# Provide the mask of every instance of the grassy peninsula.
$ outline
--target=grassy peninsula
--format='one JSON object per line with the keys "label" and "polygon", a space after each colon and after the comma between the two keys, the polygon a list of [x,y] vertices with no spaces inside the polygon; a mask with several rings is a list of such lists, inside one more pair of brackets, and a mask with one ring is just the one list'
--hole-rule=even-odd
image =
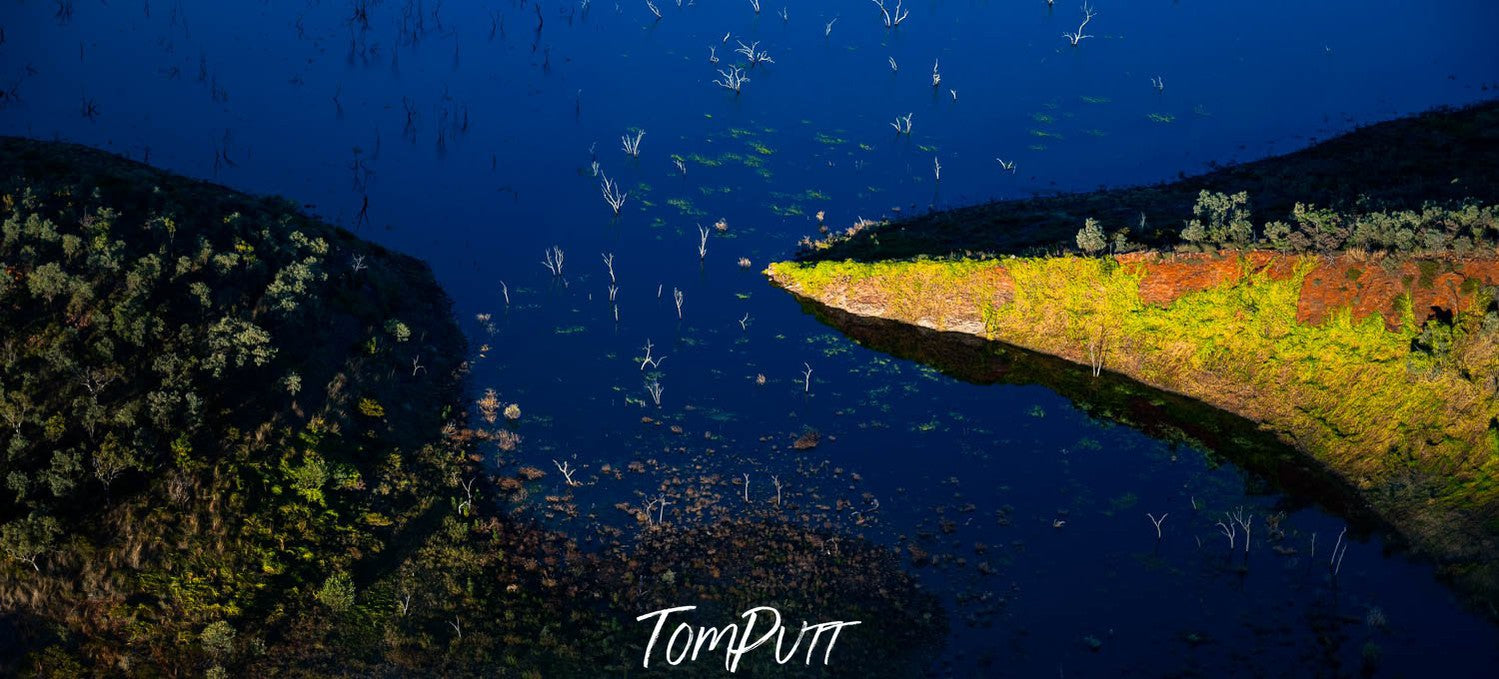
{"label": "grassy peninsula", "polygon": [[[872,667],[921,666],[946,634],[942,609],[909,578],[893,552],[857,538],[840,539],[838,559],[824,559],[828,535],[766,515],[739,516],[681,526],[646,526],[634,537],[584,551],[576,537],[547,530],[509,514],[506,494],[537,490],[540,476],[500,477],[477,442],[496,439],[505,424],[468,423],[464,341],[427,266],[306,215],[285,200],[251,196],[79,146],[0,137],[0,634],[0,676],[580,676],[637,671],[648,632],[634,621],[641,613],[695,601],[713,622],[728,621],[748,606],[774,602],[788,621],[833,611],[870,622],[840,643],[838,672],[865,677]],[[686,673],[717,674],[711,659]],[[764,656],[746,659],[747,670],[769,663]]]}
{"label": "grassy peninsula", "polygon": [[[1441,137],[1439,148],[1465,148],[1459,159],[1495,158],[1494,103],[1457,111],[1442,111],[1361,130],[1306,151],[1166,186],[993,204],[961,211],[854,229],[808,245],[800,261],[772,264],[767,273],[775,283],[798,295],[846,312],[983,337],[1063,358],[1186,396],[1248,418],[1347,481],[1379,515],[1494,613],[1499,602],[1499,215],[1491,201],[1493,164],[1445,163],[1422,151],[1409,186],[1355,170],[1376,140],[1403,140],[1389,154]],[[1141,216],[1131,201],[1150,199],[1166,207],[1183,196],[1193,197],[1169,218]],[[1248,174],[1287,180],[1258,202]],[[1331,194],[1317,191],[1319,179],[1347,172]],[[1111,222],[1123,208],[1132,219]],[[1012,248],[1021,252],[975,256]]]}

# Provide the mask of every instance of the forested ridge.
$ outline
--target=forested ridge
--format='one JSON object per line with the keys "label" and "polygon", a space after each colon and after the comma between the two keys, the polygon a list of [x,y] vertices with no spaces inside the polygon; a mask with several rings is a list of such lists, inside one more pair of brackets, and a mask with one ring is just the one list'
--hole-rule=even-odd
{"label": "forested ridge", "polygon": [[[297,616],[298,591],[336,590],[442,496],[457,463],[436,437],[455,402],[462,341],[448,317],[448,302],[421,263],[380,249],[306,216],[284,201],[251,197],[75,147],[6,138],[0,157],[0,263],[0,417],[4,422],[4,492],[0,494],[0,545],[8,558],[0,574],[0,606],[25,639],[61,642],[52,653],[170,665],[195,655],[188,641],[211,627],[232,636],[231,622],[246,617],[268,621]],[[236,644],[215,642],[202,647],[207,655],[226,654]]]}
{"label": "forested ridge", "polygon": [[[481,443],[501,438],[508,421],[468,423],[463,339],[426,265],[307,216],[283,199],[253,197],[74,145],[0,137],[0,478],[0,674],[31,676],[186,676],[298,675],[586,676],[637,670],[648,629],[636,629],[635,615],[695,601],[725,622],[752,605],[776,604],[788,618],[833,612],[868,622],[840,643],[838,674],[919,661],[941,642],[947,624],[935,599],[915,586],[891,551],[851,537],[829,558],[824,535],[766,515],[679,526],[651,525],[593,551],[506,510],[543,475],[504,476]],[[674,673],[721,672],[722,657]]]}

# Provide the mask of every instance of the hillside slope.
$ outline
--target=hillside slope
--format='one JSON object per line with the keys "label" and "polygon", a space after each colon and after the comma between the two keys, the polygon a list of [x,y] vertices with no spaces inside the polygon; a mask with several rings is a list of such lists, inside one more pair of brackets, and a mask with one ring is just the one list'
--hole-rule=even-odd
{"label": "hillside slope", "polygon": [[1027,199],[1000,201],[906,217],[832,233],[822,242],[805,241],[801,258],[815,261],[852,260],[865,261],[987,253],[1030,253],[1072,246],[1072,237],[1085,218],[1095,218],[1110,229],[1128,228],[1131,240],[1150,247],[1171,247],[1200,192],[1247,192],[1254,215],[1290,215],[1296,202],[1313,203],[1336,210],[1415,210],[1430,202],[1445,203],[1467,199],[1499,205],[1499,100],[1452,110],[1441,110],[1365,126],[1292,153],[1222,168],[1169,183]]}

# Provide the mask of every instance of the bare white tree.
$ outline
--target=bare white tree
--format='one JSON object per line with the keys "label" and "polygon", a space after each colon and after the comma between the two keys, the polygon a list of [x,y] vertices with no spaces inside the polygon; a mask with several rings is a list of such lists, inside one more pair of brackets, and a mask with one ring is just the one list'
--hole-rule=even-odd
{"label": "bare white tree", "polygon": [[628,192],[621,191],[617,183],[612,181],[606,176],[602,176],[601,187],[603,197],[613,210],[616,216],[620,215],[622,207],[628,196]]}
{"label": "bare white tree", "polygon": [[473,505],[473,485],[476,479],[471,477],[469,480],[462,482],[461,486],[465,491],[466,495],[466,499],[460,503],[458,509],[460,514],[466,516]]}
{"label": "bare white tree", "polygon": [[897,135],[911,135],[913,113],[908,113],[905,117],[897,116],[894,122],[890,123],[896,131]]}
{"label": "bare white tree", "polygon": [[581,485],[573,479],[573,474],[578,470],[571,468],[569,463],[565,461],[560,462],[554,459],[554,464],[563,475],[567,486],[576,486]]}
{"label": "bare white tree", "polygon": [[654,505],[659,506],[659,513],[655,523],[658,525],[664,525],[664,509],[670,502],[664,493],[656,499],[647,504],[647,518],[649,519],[648,511],[650,507]]}
{"label": "bare white tree", "polygon": [[749,493],[749,487],[750,475],[747,473],[743,473],[743,496],[746,503],[750,502]]}
{"label": "bare white tree", "polygon": [[601,258],[607,269],[612,284],[617,282],[614,269],[614,259],[615,257],[613,253],[602,253]]}
{"label": "bare white tree", "polygon": [[409,589],[403,584],[396,594],[396,602],[402,617],[406,616],[409,612],[411,602],[412,594]]}
{"label": "bare white tree", "polygon": [[1090,339],[1087,345],[1087,350],[1090,362],[1090,368],[1094,377],[1099,377],[1104,363],[1108,337],[1106,327],[1101,323],[1098,330]]}
{"label": "bare white tree", "polygon": [[710,62],[715,64],[719,62],[719,59],[716,54],[716,46],[710,46]]}
{"label": "bare white tree", "polygon": [[705,259],[707,248],[707,242],[710,230],[698,224],[698,229],[700,233],[700,242],[698,248],[698,253],[701,261]]}
{"label": "bare white tree", "polygon": [[838,19],[836,17],[830,21],[825,24],[825,32],[824,30],[825,37],[830,37],[831,31],[833,26]]}
{"label": "bare white tree", "polygon": [[[1333,548],[1333,555],[1329,562],[1329,567],[1331,570],[1334,566],[1334,563],[1338,556],[1338,552],[1343,543],[1343,537],[1346,533],[1346,526],[1340,532]],[[1313,550],[1312,555],[1315,556],[1315,537],[1314,535]]]}
{"label": "bare white tree", "polygon": [[660,408],[663,389],[657,378],[653,377],[645,385],[646,390],[651,396],[655,405]]}
{"label": "bare white tree", "polygon": [[1247,555],[1250,547],[1251,530],[1254,517],[1252,514],[1246,517],[1243,508],[1240,506],[1230,518],[1242,528],[1244,533],[1244,550]]}
{"label": "bare white tree", "polygon": [[941,75],[939,71],[939,60],[934,60],[934,65],[932,71],[932,84],[933,88],[939,87],[941,82]]}
{"label": "bare white tree", "polygon": [[1329,562],[1329,567],[1335,579],[1340,570],[1342,561],[1349,545],[1343,541],[1343,536],[1346,532],[1346,526],[1340,533],[1333,551],[1332,557]]}
{"label": "bare white tree", "polygon": [[1071,45],[1076,46],[1084,39],[1094,37],[1082,33],[1086,25],[1096,14],[1092,7],[1085,3],[1082,8],[1084,15],[1084,19],[1075,32],[1069,33],[1064,33],[1063,37],[1069,41]]}
{"label": "bare white tree", "polygon": [[782,500],[782,485],[777,475],[773,475],[771,476],[776,492],[776,506],[780,508]]}
{"label": "bare white tree", "polygon": [[652,0],[646,0],[646,4],[649,10],[654,16],[656,21],[660,21],[662,18],[662,14]]}
{"label": "bare white tree", "polygon": [[561,276],[563,271],[564,252],[559,246],[554,246],[544,251],[545,258],[542,263],[554,276]]}
{"label": "bare white tree", "polygon": [[886,8],[885,0],[871,0],[882,11],[884,26],[887,28],[893,28],[899,26],[909,15],[909,10],[902,10],[902,4],[903,0],[898,0],[893,16],[890,10]]}
{"label": "bare white tree", "polygon": [[893,73],[894,72],[898,72],[898,65],[896,61],[893,57],[887,57],[889,65]]}
{"label": "bare white tree", "polygon": [[651,513],[650,513],[656,505],[660,498],[653,498],[646,502],[643,507],[643,511],[648,523],[655,524],[656,520],[652,518]]}
{"label": "bare white tree", "polygon": [[942,167],[939,160],[935,157],[933,158],[934,164],[934,176],[936,181],[939,182],[941,181],[941,171]]}
{"label": "bare white tree", "polygon": [[1236,528],[1231,518],[1225,514],[1226,518],[1229,518],[1229,524],[1219,521],[1216,525],[1228,539],[1229,543],[1229,549],[1231,552],[1234,548],[1236,540]]}
{"label": "bare white tree", "polygon": [[654,369],[659,367],[659,364],[668,357],[664,355],[658,358],[652,358],[653,345],[649,338],[645,346],[645,356],[642,360],[640,370],[643,371],[648,366]]}
{"label": "bare white tree", "polygon": [[1161,76],[1156,76],[1151,79],[1152,86],[1159,92],[1163,92],[1164,88],[1164,82]]}
{"label": "bare white tree", "polygon": [[719,70],[718,72],[723,79],[715,79],[713,82],[721,87],[735,92],[736,94],[741,93],[743,84],[750,81],[750,80],[739,67],[734,66],[727,70]]}
{"label": "bare white tree", "polygon": [[500,281],[502,292],[503,297],[505,301],[507,308],[510,304],[510,300],[508,292],[508,286],[504,281]]}
{"label": "bare white tree", "polygon": [[769,56],[767,51],[757,49],[758,41],[752,43],[747,45],[742,41],[737,41],[740,46],[735,52],[745,56],[751,68],[761,63],[775,63],[773,59]]}
{"label": "bare white tree", "polygon": [[755,14],[760,14],[761,10],[760,0],[749,0],[750,3]]}
{"label": "bare white tree", "polygon": [[1157,533],[1157,538],[1159,541],[1162,537],[1161,525],[1170,513],[1165,513],[1158,519],[1150,513],[1146,513],[1148,517],[1154,525]]}
{"label": "bare white tree", "polygon": [[674,287],[674,300],[679,320],[682,320],[683,314],[683,303],[684,299],[682,291]]}
{"label": "bare white tree", "polygon": [[628,134],[621,136],[622,146],[623,150],[629,155],[633,157],[638,157],[640,144],[645,132],[644,130],[637,130],[635,135],[632,139]]}
{"label": "bare white tree", "polygon": [[813,371],[808,363],[804,363],[804,370],[802,374],[804,381],[804,393],[809,393],[810,389],[810,378]]}
{"label": "bare white tree", "polygon": [[1015,173],[1015,161],[1006,161],[997,157],[995,159],[1003,170],[1013,174]]}

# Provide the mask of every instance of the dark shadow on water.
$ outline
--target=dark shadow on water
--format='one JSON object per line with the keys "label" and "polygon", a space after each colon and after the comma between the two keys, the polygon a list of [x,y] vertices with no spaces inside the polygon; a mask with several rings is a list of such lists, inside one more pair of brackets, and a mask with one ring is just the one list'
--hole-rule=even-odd
{"label": "dark shadow on water", "polygon": [[1316,505],[1347,520],[1355,533],[1381,532],[1397,537],[1345,481],[1249,420],[1180,395],[1156,389],[1119,375],[1106,372],[1095,378],[1088,367],[1047,355],[962,333],[938,331],[889,320],[854,315],[796,295],[803,311],[843,333],[863,347],[930,366],[950,377],[974,384],[1040,385],[1055,392],[1092,417],[1129,426],[1158,439],[1198,449],[1212,458],[1226,461],[1248,472],[1246,494],[1255,495],[1283,492],[1287,509]]}

